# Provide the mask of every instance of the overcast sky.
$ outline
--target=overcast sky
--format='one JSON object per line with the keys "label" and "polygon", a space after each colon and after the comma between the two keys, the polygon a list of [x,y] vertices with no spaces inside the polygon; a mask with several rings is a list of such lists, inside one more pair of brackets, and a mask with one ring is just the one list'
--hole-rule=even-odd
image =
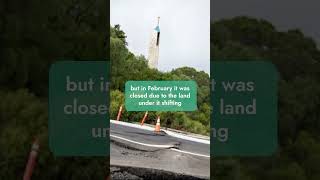
{"label": "overcast sky", "polygon": [[228,18],[241,15],[245,15],[265,19],[269,21],[273,24],[280,30],[286,30],[290,29],[295,28],[301,29],[306,35],[312,37],[317,40],[319,45],[320,39],[320,0],[240,0],[213,0],[211,3],[211,14],[212,20],[215,20],[223,18]]}
{"label": "overcast sky", "polygon": [[161,33],[159,59],[159,69],[163,71],[168,71],[172,69],[184,66],[188,66],[196,68],[198,70],[203,70],[209,73],[210,71],[210,0],[111,0],[111,25],[120,24],[127,36],[128,46],[131,51],[137,55],[142,54],[147,58],[148,47],[151,35],[152,32],[157,23],[157,17],[160,16],[160,27]]}

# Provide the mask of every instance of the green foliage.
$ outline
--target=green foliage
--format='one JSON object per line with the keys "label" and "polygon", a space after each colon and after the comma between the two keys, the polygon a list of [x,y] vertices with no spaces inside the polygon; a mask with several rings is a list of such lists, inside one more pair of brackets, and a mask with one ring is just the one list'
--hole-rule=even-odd
{"label": "green foliage", "polygon": [[102,0],[95,0],[81,1],[65,0],[59,1],[51,0],[41,3],[37,0],[33,0],[22,2],[15,0],[6,0],[0,3],[0,38],[2,45],[0,48],[0,88],[10,89],[15,90],[21,88],[28,88],[37,95],[45,97],[47,95],[48,79],[48,71],[51,64],[58,60],[78,60],[85,59],[102,60],[107,58],[106,49],[106,41],[108,29],[106,13],[106,2]]}
{"label": "green foliage", "polygon": [[87,177],[86,179],[92,179],[90,178],[100,179],[104,178],[107,171],[108,159],[100,158],[55,158],[48,148],[48,119],[47,104],[46,100],[41,100],[29,92],[25,89],[20,89],[13,92],[8,92],[0,91],[0,118],[1,122],[0,131],[0,167],[0,179],[17,179],[17,177],[22,178],[31,148],[32,142],[37,138],[39,139],[40,149],[37,164],[33,175],[33,179],[77,179]]}
{"label": "green foliage", "polygon": [[311,38],[305,37],[301,31],[297,30],[290,30],[286,32],[279,32],[268,22],[246,17],[238,17],[231,19],[227,19],[219,21],[213,24],[211,30],[212,60],[218,60],[222,61],[228,59],[237,60],[252,60],[261,59],[269,61],[275,64],[279,72],[280,80],[278,85],[279,91],[278,95],[279,107],[278,113],[279,129],[279,149],[272,157],[260,158],[217,158],[211,159],[212,164],[212,176],[216,179],[225,180],[234,179],[249,179],[266,180],[273,179],[277,180],[290,179],[300,180],[313,179],[319,179],[320,131],[319,111],[320,105],[320,52],[316,44]]}
{"label": "green foliage", "polygon": [[[130,80],[193,80],[197,82],[198,88],[198,111],[188,113],[184,112],[179,112],[175,113],[169,112],[164,112],[160,113],[154,112],[149,112],[147,123],[152,123],[154,125],[157,115],[161,115],[161,123],[165,125],[165,127],[208,135],[210,130],[210,109],[209,102],[210,104],[209,93],[209,75],[203,71],[198,71],[190,67],[184,67],[172,70],[171,72],[161,72],[155,69],[150,69],[147,64],[147,61],[144,56],[137,56],[131,53],[127,48],[126,36],[124,32],[121,30],[119,25],[110,28],[110,51],[112,67],[111,86],[112,91],[111,94],[111,106],[110,113],[112,119],[115,119],[117,115],[119,106],[124,103],[124,91],[125,83]],[[144,112],[130,112],[124,111],[122,115],[122,121],[140,121],[144,115]]]}
{"label": "green foliage", "polygon": [[108,32],[106,1],[102,0],[63,0],[59,1],[53,0],[40,1],[36,0],[23,1],[13,0],[5,0],[0,2],[0,38],[1,42],[0,51],[0,154],[0,179],[22,179],[33,140],[37,137],[40,143],[40,150],[32,179],[104,179],[109,170],[109,158],[68,158],[54,157],[48,146],[48,105],[47,101],[48,87],[48,77],[50,65],[59,60],[104,60],[108,56],[107,50],[109,42],[106,41]]}
{"label": "green foliage", "polygon": [[[111,101],[110,116],[115,119],[120,105],[124,103],[124,83],[129,80],[195,80],[198,85],[198,112],[150,112],[147,123],[155,123],[156,115],[161,115],[162,122],[166,127],[205,134],[209,134],[210,121],[209,76],[204,72],[199,72],[192,68],[187,67],[179,68],[167,73],[160,72],[154,69],[148,69],[145,57],[132,54],[127,48],[126,36],[119,26],[108,28],[106,17],[105,1],[99,0],[76,1],[72,0],[64,0],[60,1],[50,0],[45,1],[31,0],[22,2],[17,0],[5,0],[0,2],[0,38],[1,42],[0,53],[0,179],[21,179],[30,150],[31,144],[36,136],[40,141],[40,151],[33,179],[103,179],[109,170],[109,158],[58,158],[53,156],[48,147],[48,123],[47,103],[48,71],[51,64],[58,60],[66,60],[70,58],[78,60],[91,59],[105,59],[109,42],[105,41],[110,30],[110,59],[112,60]],[[212,24],[211,33],[211,48],[212,60],[237,59],[265,59],[275,64],[280,74],[279,91],[279,149],[272,157],[262,158],[212,158],[212,174],[215,179],[224,180],[246,179],[258,180],[277,179],[316,180],[320,179],[320,130],[320,110],[320,52],[315,42],[298,30],[290,30],[286,32],[279,32],[270,22],[244,17],[238,17],[228,20],[222,20]],[[145,112],[130,112],[124,111],[123,120],[140,121]]]}

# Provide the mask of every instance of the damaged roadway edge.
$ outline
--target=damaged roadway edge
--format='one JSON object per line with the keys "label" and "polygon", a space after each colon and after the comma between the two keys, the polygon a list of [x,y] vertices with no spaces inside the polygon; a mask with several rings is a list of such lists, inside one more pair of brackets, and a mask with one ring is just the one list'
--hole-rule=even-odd
{"label": "damaged roadway edge", "polygon": [[111,179],[114,180],[118,180],[129,179],[133,180],[154,179],[160,179],[167,180],[171,179],[180,180],[201,180],[206,178],[195,177],[187,175],[161,170],[154,169],[148,168],[142,168],[123,166],[111,166],[110,169],[111,175]]}
{"label": "damaged roadway edge", "polygon": [[[110,165],[114,167],[122,167],[119,171],[114,171],[114,175],[112,179],[209,179],[210,175],[210,165],[209,144],[207,144],[196,141],[187,140],[168,135],[166,131],[162,131],[155,133],[153,128],[145,127],[136,127],[137,125],[122,122],[117,124],[113,123],[110,124]],[[151,176],[142,176],[138,174],[141,171]],[[130,169],[139,169],[139,172],[133,171],[132,174]],[[160,176],[162,172],[164,176]]]}
{"label": "damaged roadway edge", "polygon": [[178,142],[174,142],[166,144],[151,144],[143,143],[135,141],[128,139],[115,135],[110,135],[110,141],[120,146],[125,147],[129,149],[135,150],[146,151],[154,151],[162,149],[178,148],[179,144]]}

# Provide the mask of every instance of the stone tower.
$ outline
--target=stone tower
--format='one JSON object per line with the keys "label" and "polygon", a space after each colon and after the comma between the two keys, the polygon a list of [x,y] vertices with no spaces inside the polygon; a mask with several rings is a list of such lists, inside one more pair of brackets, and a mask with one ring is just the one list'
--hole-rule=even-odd
{"label": "stone tower", "polygon": [[150,68],[154,68],[157,69],[158,67],[159,52],[160,36],[160,29],[159,25],[160,17],[158,17],[157,25],[153,30],[153,31],[150,42],[149,46],[148,55],[148,65]]}

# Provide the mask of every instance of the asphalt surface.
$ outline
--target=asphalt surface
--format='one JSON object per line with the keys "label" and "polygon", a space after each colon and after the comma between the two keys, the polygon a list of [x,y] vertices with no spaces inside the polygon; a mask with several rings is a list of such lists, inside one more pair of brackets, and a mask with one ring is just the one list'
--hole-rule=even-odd
{"label": "asphalt surface", "polygon": [[148,144],[159,145],[171,145],[182,151],[185,151],[193,153],[202,154],[208,156],[210,155],[210,145],[191,141],[178,138],[170,136],[165,133],[161,132],[159,133],[155,133],[147,130],[130,127],[124,126],[123,125],[110,123],[110,135],[114,135],[135,141]]}
{"label": "asphalt surface", "polygon": [[168,172],[172,172],[177,174],[194,176],[198,178],[209,179],[210,171],[210,157],[209,159],[210,149],[209,144],[199,143],[170,136],[163,132],[157,133],[147,130],[130,127],[119,124],[110,123],[111,148],[111,160],[110,158],[111,165],[115,165],[119,166],[147,168],[160,170]]}

